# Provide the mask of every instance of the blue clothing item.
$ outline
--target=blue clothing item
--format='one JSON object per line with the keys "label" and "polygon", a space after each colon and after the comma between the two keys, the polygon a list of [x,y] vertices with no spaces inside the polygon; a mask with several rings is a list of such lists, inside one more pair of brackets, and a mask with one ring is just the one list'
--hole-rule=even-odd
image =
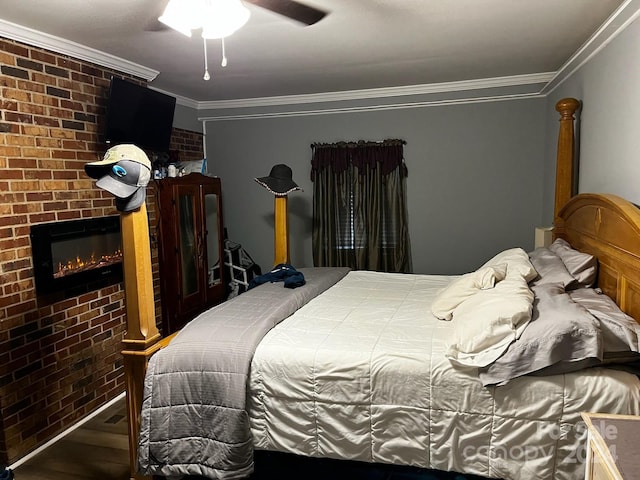
{"label": "blue clothing item", "polygon": [[270,271],[262,275],[260,275],[252,279],[249,284],[248,289],[250,289],[258,285],[269,282],[273,283],[275,282],[284,281],[284,288],[296,288],[306,284],[303,273],[298,271],[292,266],[288,264],[278,264]]}
{"label": "blue clothing item", "polygon": [[14,479],[14,475],[12,470],[8,468],[3,468],[0,472],[0,480],[10,480]]}

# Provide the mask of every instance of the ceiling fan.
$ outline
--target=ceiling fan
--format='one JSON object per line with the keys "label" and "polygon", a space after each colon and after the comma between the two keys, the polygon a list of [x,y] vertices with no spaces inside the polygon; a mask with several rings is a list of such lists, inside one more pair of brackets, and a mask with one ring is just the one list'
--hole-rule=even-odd
{"label": "ceiling fan", "polygon": [[[294,0],[243,0],[243,2],[255,5],[298,22],[307,26],[315,24],[326,16],[328,12],[319,9],[299,2]],[[170,27],[158,20],[162,11],[159,11],[154,17],[145,30],[150,31],[159,31],[166,30]],[[165,1],[160,4],[163,9],[166,5]]]}
{"label": "ceiling fan", "polygon": [[[225,51],[225,38],[231,35],[248,21],[250,12],[241,0],[169,0],[161,16],[157,17],[159,22],[191,38],[193,30],[201,30],[201,35],[203,39],[204,61],[204,73],[203,77],[205,81],[211,78],[208,70],[207,39],[220,39],[222,48],[222,67],[227,66],[227,59]],[[250,3],[299,22],[305,25],[313,25],[326,16],[327,12],[318,9],[293,0],[245,0],[246,3]]]}

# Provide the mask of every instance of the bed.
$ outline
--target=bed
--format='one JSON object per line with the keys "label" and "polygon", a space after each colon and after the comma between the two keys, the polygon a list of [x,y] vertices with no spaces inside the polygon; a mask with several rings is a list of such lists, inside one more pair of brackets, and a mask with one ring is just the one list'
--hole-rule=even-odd
{"label": "bed", "polygon": [[[557,250],[531,255],[518,249],[502,252],[473,273],[455,277],[349,272],[343,269],[304,269],[309,284],[285,294],[281,284],[264,284],[196,318],[174,338],[160,340],[147,319],[133,314],[132,336],[124,353],[128,392],[132,478],[150,474],[170,477],[188,473],[213,478],[243,478],[253,470],[252,449],[287,452],[306,456],[414,466],[501,478],[582,478],[586,432],[579,419],[582,410],[640,415],[640,382],[634,372],[638,342],[636,319],[640,319],[640,213],[635,206],[613,195],[591,194],[571,195],[574,99],[558,102],[561,119],[559,139],[554,242]],[[562,342],[549,349],[545,365],[533,362],[529,345],[518,352],[513,346],[538,324],[543,310],[557,311],[540,300],[546,295],[552,296],[551,305],[579,303],[588,318],[567,336],[581,355],[558,359],[569,348]],[[487,304],[474,304],[479,297],[496,295],[509,281],[522,296],[514,297],[511,323],[491,329],[490,347],[466,336],[475,326],[462,320]],[[572,290],[579,296],[587,292],[614,300],[617,318],[624,317],[624,349],[625,364],[618,357],[605,359],[606,341],[599,332],[607,322],[592,312],[592,296],[579,301],[567,298]],[[597,281],[580,276],[586,271],[584,256],[597,259]],[[511,369],[526,362],[528,370]],[[216,354],[221,350],[229,353],[222,359]]]}

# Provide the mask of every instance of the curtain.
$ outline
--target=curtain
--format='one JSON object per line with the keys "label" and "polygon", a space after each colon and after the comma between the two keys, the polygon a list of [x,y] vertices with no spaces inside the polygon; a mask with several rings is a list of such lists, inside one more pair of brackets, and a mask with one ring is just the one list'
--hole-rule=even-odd
{"label": "curtain", "polygon": [[311,179],[314,184],[313,195],[313,257],[315,266],[347,266],[355,269],[407,273],[411,271],[410,249],[408,233],[406,201],[406,182],[407,170],[403,157],[403,146],[405,142],[401,140],[386,140],[382,142],[360,142],[325,144],[312,144]]}

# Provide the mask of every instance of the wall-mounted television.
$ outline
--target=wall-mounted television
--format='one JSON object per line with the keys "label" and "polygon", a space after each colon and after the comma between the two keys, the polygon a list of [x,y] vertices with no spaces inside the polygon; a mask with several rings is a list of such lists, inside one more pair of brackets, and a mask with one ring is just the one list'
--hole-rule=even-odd
{"label": "wall-mounted television", "polygon": [[110,91],[107,103],[107,109],[104,136],[105,143],[109,146],[125,143],[131,143],[145,150],[156,152],[168,152],[174,117],[176,98],[117,77],[112,77],[110,85]]}

